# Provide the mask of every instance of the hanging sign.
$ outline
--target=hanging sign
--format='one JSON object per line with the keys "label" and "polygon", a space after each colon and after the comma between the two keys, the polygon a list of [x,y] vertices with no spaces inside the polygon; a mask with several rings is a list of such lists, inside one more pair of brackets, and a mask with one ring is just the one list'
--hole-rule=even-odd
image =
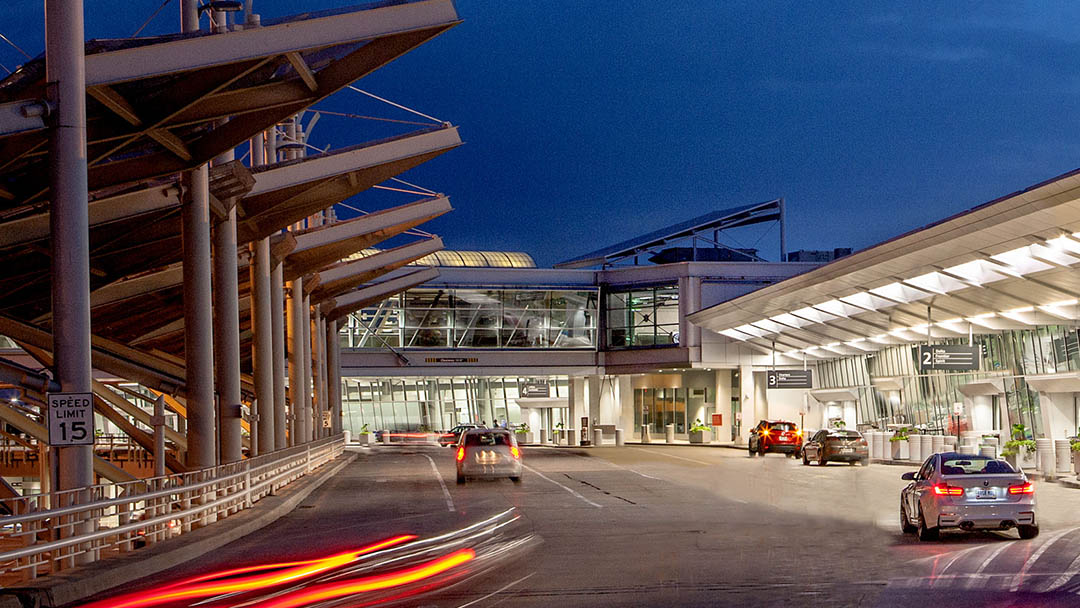
{"label": "hanging sign", "polygon": [[768,384],[768,388],[773,389],[805,389],[812,388],[812,370],[808,369],[806,370],[769,370],[767,376]]}
{"label": "hanging sign", "polygon": [[93,393],[47,393],[48,411],[48,443],[52,446],[94,445]]}
{"label": "hanging sign", "polygon": [[523,398],[546,398],[550,397],[550,387],[548,379],[529,379],[523,382],[519,388],[519,395]]}
{"label": "hanging sign", "polygon": [[918,346],[919,367],[921,371],[943,370],[954,371],[978,371],[981,349],[979,345],[970,346],[964,345],[931,345],[927,346]]}

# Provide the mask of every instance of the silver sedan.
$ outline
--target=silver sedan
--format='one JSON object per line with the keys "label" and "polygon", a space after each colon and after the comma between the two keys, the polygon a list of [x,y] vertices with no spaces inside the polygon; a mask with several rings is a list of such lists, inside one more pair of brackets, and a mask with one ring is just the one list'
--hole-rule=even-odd
{"label": "silver sedan", "polygon": [[917,533],[920,540],[936,540],[941,529],[980,530],[1008,530],[1016,527],[1022,540],[1037,537],[1039,531],[1035,510],[1035,488],[1023,472],[1015,469],[1007,462],[983,456],[947,452],[930,456],[918,471],[903,474],[902,479],[912,482],[901,491],[900,508],[900,523],[904,533]]}
{"label": "silver sedan", "polygon": [[515,483],[520,482],[522,473],[521,452],[513,433],[505,429],[469,429],[462,433],[455,450],[455,456],[457,471],[457,483],[464,483],[467,478],[493,478],[508,477]]}

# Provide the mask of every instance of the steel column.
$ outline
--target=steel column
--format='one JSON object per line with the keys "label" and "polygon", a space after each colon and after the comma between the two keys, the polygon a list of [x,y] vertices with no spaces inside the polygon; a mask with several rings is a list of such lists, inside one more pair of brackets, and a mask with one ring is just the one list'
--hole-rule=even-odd
{"label": "steel column", "polygon": [[251,308],[253,343],[253,360],[254,378],[258,407],[258,454],[264,454],[274,450],[275,445],[273,363],[271,296],[271,281],[272,277],[269,238],[265,238],[253,243],[255,263],[250,266],[252,291]]}
{"label": "steel column", "polygon": [[192,468],[210,467],[216,465],[213,343],[212,320],[210,215],[207,165],[202,165],[185,176],[188,198],[182,208],[183,283],[185,352],[188,417],[188,466]]}
{"label": "steel column", "polygon": [[[84,45],[84,12],[82,0],[52,0],[45,3],[46,80],[50,83],[48,94],[56,109],[50,139],[50,157],[52,288],[52,317],[54,362],[56,378],[64,392],[91,392],[89,240]],[[58,491],[93,485],[93,446],[59,447],[55,461]]]}
{"label": "steel column", "polygon": [[305,336],[304,325],[303,279],[299,278],[288,283],[287,317],[289,398],[292,417],[292,429],[290,440],[291,445],[298,445],[305,442],[304,409],[304,357],[305,349],[303,345]]}
{"label": "steel column", "polygon": [[304,372],[303,383],[304,415],[305,432],[302,439],[306,442],[312,441],[315,436],[315,423],[313,417],[313,380],[312,367],[313,355],[311,337],[312,339],[310,295],[303,295],[302,315],[304,359],[302,359]]}
{"label": "steel column", "polygon": [[[237,223],[235,206],[226,218],[215,225],[213,234],[214,310],[214,352],[218,399],[218,423],[219,463],[235,462],[242,459],[242,420],[240,358],[237,243],[236,233]],[[234,154],[231,150],[213,159],[215,164],[234,161]]]}
{"label": "steel column", "polygon": [[181,9],[181,31],[186,32],[192,32],[200,30],[199,19],[199,0],[181,0],[180,11]]}
{"label": "steel column", "polygon": [[283,265],[279,263],[272,269],[271,292],[271,313],[273,365],[274,403],[273,414],[274,412],[275,449],[282,449],[288,446],[287,439],[285,371],[285,327],[283,277]]}
{"label": "steel column", "polygon": [[340,339],[337,320],[328,323],[326,336],[328,359],[328,393],[331,410],[331,433],[336,435],[342,432],[342,391],[340,373]]}

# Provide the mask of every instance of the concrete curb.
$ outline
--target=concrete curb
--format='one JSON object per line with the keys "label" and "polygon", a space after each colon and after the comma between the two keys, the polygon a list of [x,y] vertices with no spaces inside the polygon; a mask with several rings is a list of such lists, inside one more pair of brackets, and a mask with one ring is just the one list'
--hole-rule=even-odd
{"label": "concrete curb", "polygon": [[94,595],[157,573],[179,564],[192,560],[266,526],[290,512],[316,489],[357,458],[357,454],[347,452],[315,474],[297,481],[274,495],[264,497],[252,508],[235,514],[221,522],[229,525],[213,524],[185,535],[167,540],[143,549],[43,578],[26,586],[3,589],[0,598],[0,608],[50,608],[82,601]]}

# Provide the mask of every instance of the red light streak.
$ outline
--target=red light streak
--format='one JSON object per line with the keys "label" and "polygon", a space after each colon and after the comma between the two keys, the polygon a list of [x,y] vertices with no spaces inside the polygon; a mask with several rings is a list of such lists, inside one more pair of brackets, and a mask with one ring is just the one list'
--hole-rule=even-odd
{"label": "red light streak", "polygon": [[[143,608],[177,600],[198,598],[227,593],[236,593],[256,590],[312,576],[351,563],[359,556],[413,540],[418,537],[414,535],[401,535],[357,550],[313,560],[260,565],[223,571],[197,577],[145,592],[103,600],[85,605],[96,608]],[[228,580],[219,580],[232,576],[272,569],[282,571]]]}
{"label": "red light streak", "polygon": [[313,603],[355,594],[380,590],[416,582],[437,575],[474,559],[476,553],[471,549],[462,549],[445,556],[425,563],[418,566],[382,575],[318,585],[291,593],[260,604],[261,608],[295,608]]}

